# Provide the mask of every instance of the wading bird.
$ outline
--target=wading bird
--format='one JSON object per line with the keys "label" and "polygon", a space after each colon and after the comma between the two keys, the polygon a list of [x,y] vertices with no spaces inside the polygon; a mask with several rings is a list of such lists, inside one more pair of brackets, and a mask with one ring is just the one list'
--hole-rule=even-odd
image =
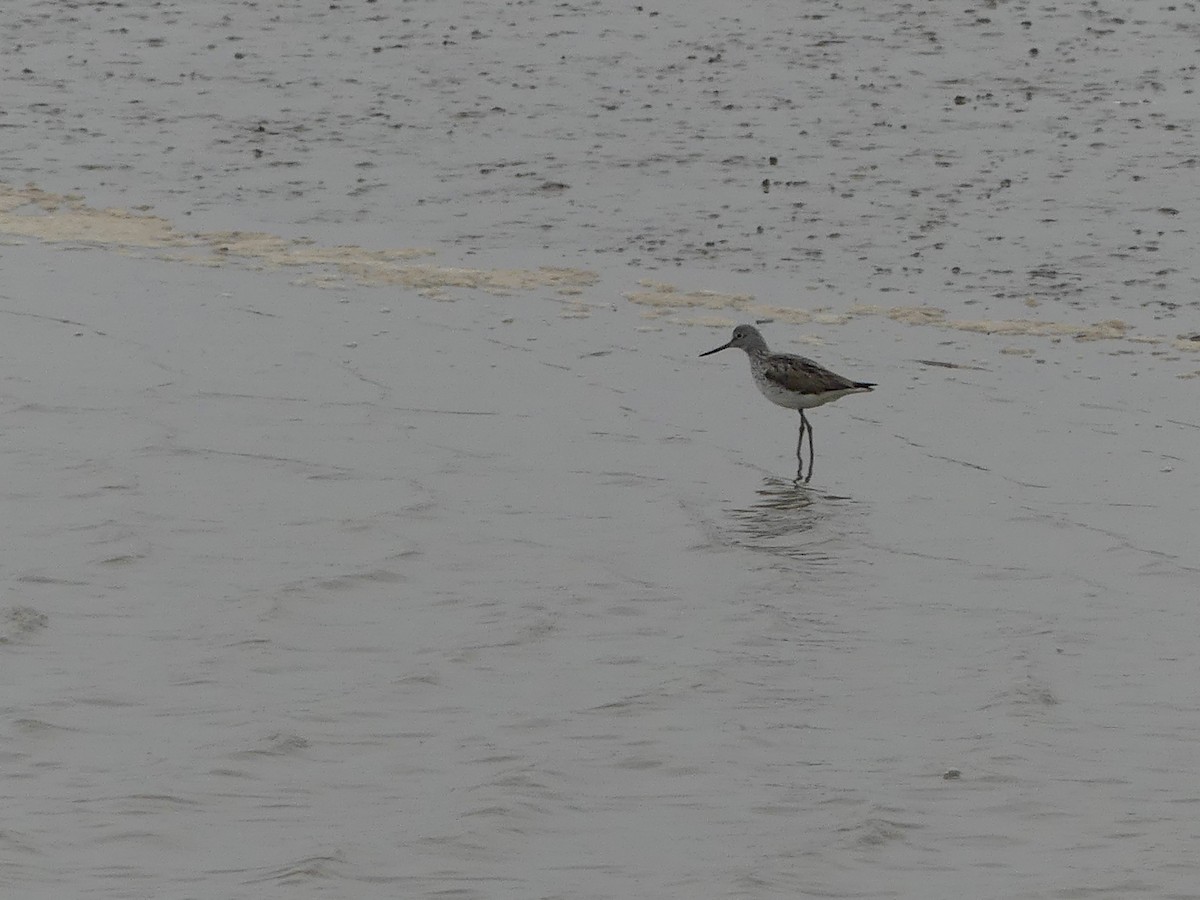
{"label": "wading bird", "polygon": [[[760,332],[753,325],[743,324],[735,328],[731,339],[728,343],[699,355],[704,357],[732,347],[744,350],[749,358],[754,382],[764,396],[777,405],[799,411],[801,421],[797,454],[799,465],[797,480],[811,481],[815,453],[812,440],[812,427],[805,415],[805,411],[839,399],[849,394],[871,391],[875,385],[871,383],[853,381],[826,369],[809,359],[795,355],[771,352]],[[804,475],[802,450],[806,428],[809,436],[810,462],[807,479]]]}

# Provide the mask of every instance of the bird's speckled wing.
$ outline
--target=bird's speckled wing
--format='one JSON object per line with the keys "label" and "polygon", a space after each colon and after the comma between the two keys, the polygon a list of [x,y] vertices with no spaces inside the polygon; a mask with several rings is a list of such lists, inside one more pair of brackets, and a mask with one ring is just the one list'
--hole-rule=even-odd
{"label": "bird's speckled wing", "polygon": [[819,394],[836,391],[848,391],[856,389],[868,389],[868,384],[853,381],[828,370],[809,359],[788,354],[771,354],[763,360],[763,376],[769,381],[779,385],[787,390],[802,394]]}

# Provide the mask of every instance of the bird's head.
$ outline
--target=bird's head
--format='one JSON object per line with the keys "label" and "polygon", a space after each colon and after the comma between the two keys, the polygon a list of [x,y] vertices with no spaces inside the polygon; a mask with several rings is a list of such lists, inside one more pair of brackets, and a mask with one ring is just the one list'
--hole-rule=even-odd
{"label": "bird's head", "polygon": [[713,354],[729,348],[739,348],[749,352],[767,352],[767,344],[760,333],[753,325],[741,324],[734,329],[731,340],[725,344],[712,350],[699,354],[701,357]]}

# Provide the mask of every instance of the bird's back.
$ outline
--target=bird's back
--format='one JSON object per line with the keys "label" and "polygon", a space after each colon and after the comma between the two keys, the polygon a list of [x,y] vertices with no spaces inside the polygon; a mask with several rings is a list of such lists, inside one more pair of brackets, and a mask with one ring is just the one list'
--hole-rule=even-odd
{"label": "bird's back", "polygon": [[808,409],[833,401],[849,394],[873,390],[874,384],[853,381],[837,374],[804,357],[788,354],[763,353],[750,355],[754,379],[761,392],[774,403],[792,409]]}

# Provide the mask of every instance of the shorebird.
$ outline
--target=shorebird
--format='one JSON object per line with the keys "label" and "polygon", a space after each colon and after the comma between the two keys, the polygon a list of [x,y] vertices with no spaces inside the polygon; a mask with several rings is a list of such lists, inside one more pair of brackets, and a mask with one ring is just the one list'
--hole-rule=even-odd
{"label": "shorebird", "polygon": [[[797,454],[799,465],[797,480],[811,481],[815,453],[812,440],[812,427],[805,415],[805,411],[839,399],[849,394],[871,391],[876,384],[853,381],[828,370],[809,359],[795,355],[771,352],[760,332],[753,325],[743,324],[736,327],[729,343],[698,355],[703,357],[731,348],[743,349],[749,357],[753,379],[760,392],[775,404],[799,411],[801,421]],[[802,450],[806,428],[809,436],[810,462],[807,479],[804,475]]]}

